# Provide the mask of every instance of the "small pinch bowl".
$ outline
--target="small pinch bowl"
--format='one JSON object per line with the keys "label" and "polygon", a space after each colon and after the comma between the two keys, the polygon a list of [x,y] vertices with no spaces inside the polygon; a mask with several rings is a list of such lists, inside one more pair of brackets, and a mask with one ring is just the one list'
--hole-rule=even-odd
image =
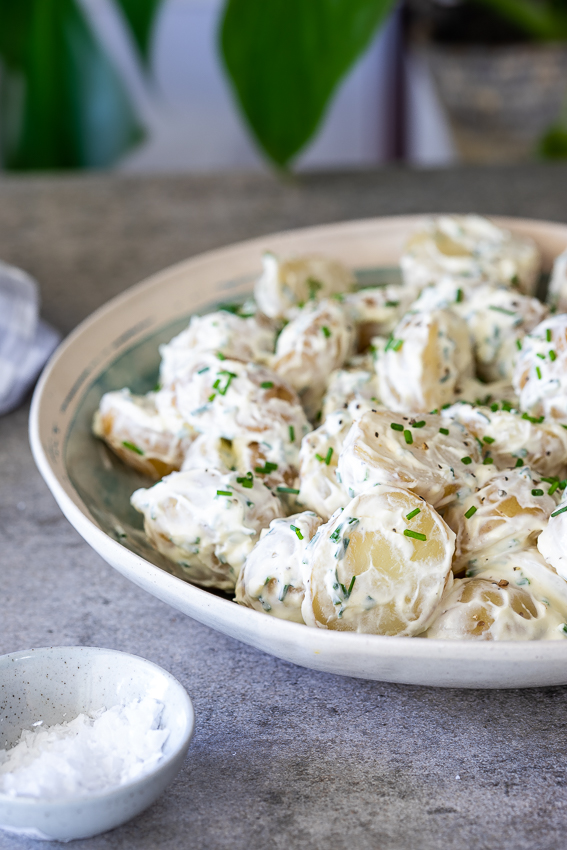
{"label": "small pinch bowl", "polygon": [[0,657],[0,748],[8,749],[16,745],[22,731],[40,720],[47,726],[72,720],[78,715],[128,702],[148,695],[164,703],[161,725],[171,730],[160,761],[143,776],[105,792],[46,801],[30,797],[13,797],[0,793],[0,829],[35,839],[67,841],[94,836],[123,824],[149,807],[163,792],[180,770],[194,732],[194,714],[191,701],[182,685],[170,674],[155,664],[137,656],[97,647],[49,647],[21,651]]}

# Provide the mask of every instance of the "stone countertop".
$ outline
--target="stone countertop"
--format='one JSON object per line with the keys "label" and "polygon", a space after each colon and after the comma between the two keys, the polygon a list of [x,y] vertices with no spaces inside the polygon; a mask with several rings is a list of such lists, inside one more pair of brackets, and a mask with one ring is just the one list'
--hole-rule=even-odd
{"label": "stone countertop", "polygon": [[[27,442],[27,408],[0,419],[1,653],[50,644],[99,645],[138,654],[164,666],[185,685],[195,704],[198,725],[184,768],[165,796],[134,821],[110,833],[81,843],[82,850],[177,850],[183,848],[370,850],[493,848],[553,850],[563,843],[567,819],[567,744],[562,735],[567,726],[567,688],[496,691],[441,690],[361,681],[304,670],[246,647],[187,618],[131,584],[98,557],[66,521],[35,468]],[[225,243],[291,227],[377,215],[437,211],[469,211],[567,220],[567,165],[415,171],[392,169],[374,173],[318,174],[284,185],[264,176],[228,176],[128,178],[108,176],[0,179],[0,256],[31,271],[41,282],[45,317],[66,333],[108,298],[163,266]],[[0,834],[0,850],[36,850],[37,843]]]}

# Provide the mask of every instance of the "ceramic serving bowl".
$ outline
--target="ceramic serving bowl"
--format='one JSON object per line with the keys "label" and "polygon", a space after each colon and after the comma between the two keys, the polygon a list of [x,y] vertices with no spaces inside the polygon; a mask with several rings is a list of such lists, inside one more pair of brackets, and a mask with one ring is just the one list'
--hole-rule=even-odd
{"label": "ceramic serving bowl", "polygon": [[146,695],[164,703],[161,725],[170,730],[161,759],[149,772],[137,779],[104,793],[47,801],[29,797],[13,797],[0,793],[0,828],[17,834],[39,839],[65,841],[93,836],[124,823],[143,811],[157,799],[176,776],[184,760],[194,729],[193,707],[185,690],[177,680],[160,667],[142,658],[121,652],[93,647],[51,647],[21,651],[0,657],[0,747],[8,749],[15,745],[23,729],[30,730],[38,720],[49,726],[71,720],[79,714],[130,702]]}
{"label": "ceramic serving bowl", "polygon": [[[237,605],[218,594],[188,584],[176,572],[176,568],[149,545],[142,530],[142,517],[128,503],[132,491],[149,483],[140,475],[124,465],[90,434],[92,417],[104,392],[129,386],[136,393],[148,392],[156,383],[159,365],[158,347],[186,326],[192,313],[212,310],[216,304],[242,298],[250,293],[261,268],[261,254],[267,249],[281,255],[321,253],[338,258],[354,269],[362,286],[400,279],[397,264],[404,241],[425,222],[422,216],[366,220],[300,230],[265,237],[204,254],[167,269],[120,295],[83,322],[58,349],[40,380],[33,399],[30,422],[30,439],[36,463],[67,518],[94,549],[121,573],[152,594],[199,621],[269,653],[301,665],[338,674],[387,681],[442,686],[503,688],[567,683],[567,642],[479,642],[429,640],[366,635],[322,630],[284,621]],[[549,271],[553,260],[567,245],[567,226],[541,221],[495,218],[497,224],[534,238],[542,251],[544,268]]]}

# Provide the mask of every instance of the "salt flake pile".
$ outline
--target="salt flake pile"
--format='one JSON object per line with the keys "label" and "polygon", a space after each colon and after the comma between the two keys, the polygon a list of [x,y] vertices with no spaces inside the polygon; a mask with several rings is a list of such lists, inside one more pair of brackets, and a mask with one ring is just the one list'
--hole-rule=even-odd
{"label": "salt flake pile", "polygon": [[135,779],[146,773],[161,759],[163,747],[169,735],[169,730],[158,728],[164,704],[152,698],[146,697],[127,704],[97,711],[90,716],[81,714],[71,721],[49,727],[23,731],[19,742],[9,750],[0,750],[0,792],[11,797],[22,796],[49,799],[100,793]]}

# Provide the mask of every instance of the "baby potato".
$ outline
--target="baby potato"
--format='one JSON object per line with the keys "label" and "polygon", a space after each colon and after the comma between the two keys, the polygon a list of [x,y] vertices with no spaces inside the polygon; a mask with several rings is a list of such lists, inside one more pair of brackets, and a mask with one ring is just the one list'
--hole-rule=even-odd
{"label": "baby potato", "polygon": [[553,486],[534,477],[528,467],[496,473],[473,494],[467,495],[443,511],[443,518],[456,534],[456,543],[453,569],[456,574],[490,564],[495,557],[505,552],[534,546],[539,535],[547,525],[550,516],[556,507],[556,500],[547,493]]}
{"label": "baby potato", "polygon": [[459,423],[451,423],[434,414],[421,414],[410,417],[384,410],[365,413],[351,428],[345,438],[338,465],[338,471],[342,485],[352,497],[381,486],[395,486],[412,491],[437,508],[446,505],[457,498],[458,490],[469,492],[476,487],[478,467],[482,459],[477,442]]}
{"label": "baby potato", "polygon": [[540,323],[522,341],[522,348],[518,355],[513,377],[513,386],[519,397],[521,409],[535,417],[549,417],[561,420],[567,420],[567,314],[557,314]]}
{"label": "baby potato", "polygon": [[289,322],[278,337],[275,355],[271,365],[274,371],[298,392],[308,417],[312,420],[320,409],[329,373],[341,367],[352,352],[354,340],[354,328],[337,302],[328,300],[315,304],[308,304],[295,319]]}
{"label": "baby potato", "polygon": [[156,406],[156,393],[150,393],[145,396],[135,396],[127,389],[104,394],[94,416],[92,428],[94,435],[104,440],[111,449],[128,465],[154,479],[158,479],[171,472],[179,469],[194,437],[192,430],[179,416],[174,424],[174,430],[170,430],[171,418],[169,422],[164,421]]}
{"label": "baby potato", "polygon": [[547,301],[553,310],[560,313],[567,312],[567,248],[555,260],[549,283],[547,295]]}
{"label": "baby potato", "polygon": [[259,541],[254,547],[247,558],[236,585],[235,601],[240,604],[269,614],[278,618],[300,623],[304,622],[301,612],[305,592],[302,561],[306,547],[318,528],[322,524],[322,520],[309,510],[283,519],[272,520],[268,529],[263,530]]}
{"label": "baby potato", "polygon": [[425,313],[407,313],[396,327],[393,335],[383,353],[379,353],[376,363],[380,399],[387,408],[401,412],[431,411],[453,401],[456,385],[465,378],[472,375],[473,360],[469,336],[465,322],[449,310],[438,310]]}
{"label": "baby potato", "polygon": [[236,581],[246,558],[259,538],[261,530],[282,513],[281,502],[256,478],[250,480],[232,472],[226,473],[213,469],[192,469],[185,471],[172,473],[149,489],[139,489],[132,494],[131,501],[134,508],[144,515],[144,530],[150,541],[158,551],[181,567],[186,578],[195,584],[229,591],[234,589]]}
{"label": "baby potato", "polygon": [[[278,471],[279,477],[295,476],[298,464],[298,453],[302,438],[310,429],[295,390],[277,374],[261,365],[232,360],[219,360],[212,354],[203,354],[186,372],[182,381],[176,382],[170,390],[161,390],[161,394],[172,393],[174,406],[195,431],[206,434],[211,438],[222,438],[231,442],[236,453],[243,456],[250,452],[262,463],[249,470],[255,474],[263,466],[265,475]],[[237,462],[238,471],[247,472],[241,462]]]}
{"label": "baby potato", "polygon": [[275,349],[275,328],[270,321],[260,314],[244,317],[222,309],[202,316],[193,316],[187,329],[159,348],[162,359],[160,369],[160,382],[163,387],[171,386],[179,379],[194,360],[204,353],[219,352],[225,358],[237,360],[267,363]]}
{"label": "baby potato", "polygon": [[304,256],[282,260],[269,251],[263,255],[263,271],[255,286],[254,295],[260,310],[267,316],[276,320],[290,320],[296,317],[307,302],[316,302],[333,295],[347,292],[355,286],[355,278],[351,271],[337,260],[322,256]]}
{"label": "baby potato", "polygon": [[539,640],[564,639],[567,635],[567,584],[547,566],[536,548],[530,548],[500,556],[472,577],[456,580],[440,604],[436,617],[426,633],[426,638],[485,640]]}
{"label": "baby potato", "polygon": [[567,431],[558,423],[551,420],[537,421],[504,403],[500,405],[496,402],[490,407],[477,407],[469,403],[459,402],[440,412],[443,417],[460,423],[483,444],[484,451],[490,456],[498,469],[527,466],[540,475],[547,476],[567,477]]}
{"label": "baby potato", "polygon": [[378,392],[377,379],[373,363],[364,368],[346,368],[335,370],[331,373],[328,380],[325,394],[322,401],[322,420],[335,411],[346,409],[352,401],[363,401],[378,404]]}
{"label": "baby potato", "polygon": [[434,283],[445,274],[458,277],[465,286],[480,279],[498,285],[516,286],[520,291],[531,294],[535,291],[541,263],[539,251],[533,240],[498,227],[488,219],[475,215],[446,215],[427,220],[422,228],[408,240],[400,260],[404,281],[411,286],[421,289],[428,284]]}
{"label": "baby potato", "polygon": [[302,609],[303,618],[308,625],[335,630],[386,635],[418,635],[428,627],[445,590],[452,583],[451,562],[454,546],[454,535],[431,506],[408,491],[390,487],[383,487],[376,491],[356,497],[319,529],[306,550],[304,558],[306,591]]}
{"label": "baby potato", "polygon": [[187,451],[180,471],[186,471],[192,469],[215,469],[222,472],[237,471],[236,462],[231,441],[201,433],[193,442]]}
{"label": "baby potato", "polygon": [[523,337],[547,317],[548,309],[537,298],[528,296],[503,287],[484,285],[473,289],[464,301],[457,306],[459,314],[465,321],[472,339],[477,373],[484,381],[512,380],[515,365]]}
{"label": "baby potato", "polygon": [[415,299],[417,292],[409,287],[396,284],[365,288],[347,294],[339,298],[343,308],[348,314],[356,329],[358,351],[365,351],[371,343],[372,338],[378,335],[387,337]]}
{"label": "baby potato", "polygon": [[563,499],[551,514],[547,524],[537,539],[537,548],[545,560],[558,574],[561,578],[567,581],[567,549],[565,545],[567,538],[567,504],[565,488],[565,480],[561,484],[563,491]]}

